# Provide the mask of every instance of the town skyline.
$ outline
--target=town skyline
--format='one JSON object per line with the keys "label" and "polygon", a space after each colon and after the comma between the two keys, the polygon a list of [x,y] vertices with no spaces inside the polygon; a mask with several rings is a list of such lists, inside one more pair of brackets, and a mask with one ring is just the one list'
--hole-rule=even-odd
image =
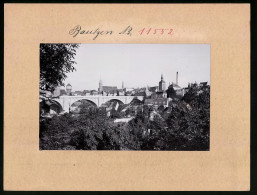
{"label": "town skyline", "polygon": [[157,86],[162,74],[168,88],[168,85],[176,82],[176,72],[178,72],[178,84],[182,87],[186,87],[190,83],[210,82],[210,45],[206,44],[80,44],[80,46],[74,60],[78,63],[75,65],[76,71],[67,74],[67,77],[64,82],[65,87],[69,82],[72,86],[73,91],[93,90],[97,90],[99,86],[99,82],[101,79],[104,86],[117,86],[118,88],[122,88],[122,81],[125,88],[137,88]]}

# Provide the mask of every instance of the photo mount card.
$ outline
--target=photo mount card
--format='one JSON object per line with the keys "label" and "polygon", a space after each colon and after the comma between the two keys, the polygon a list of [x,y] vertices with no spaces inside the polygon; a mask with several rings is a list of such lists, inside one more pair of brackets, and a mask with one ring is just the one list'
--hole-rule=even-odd
{"label": "photo mount card", "polygon": [[[127,5],[109,4],[5,4],[4,104],[4,190],[47,191],[51,190],[96,191],[122,190],[135,191],[201,191],[205,190],[226,191],[250,191],[250,4],[133,4]],[[186,99],[187,89],[192,92]],[[78,48],[70,46],[78,44]],[[150,111],[146,113],[148,106]]]}

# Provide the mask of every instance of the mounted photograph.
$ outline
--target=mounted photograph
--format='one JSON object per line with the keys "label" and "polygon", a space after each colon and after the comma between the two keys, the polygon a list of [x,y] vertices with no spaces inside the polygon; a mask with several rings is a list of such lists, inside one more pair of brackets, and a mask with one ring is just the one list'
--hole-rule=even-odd
{"label": "mounted photograph", "polygon": [[40,68],[39,101],[40,110],[39,117],[39,150],[104,150],[169,151],[210,151],[210,44],[47,44],[41,43],[39,48],[40,52]]}

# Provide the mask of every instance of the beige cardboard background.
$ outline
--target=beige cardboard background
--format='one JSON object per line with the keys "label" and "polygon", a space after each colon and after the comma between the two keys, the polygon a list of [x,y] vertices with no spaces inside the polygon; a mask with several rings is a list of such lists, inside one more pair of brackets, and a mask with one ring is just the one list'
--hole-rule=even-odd
{"label": "beige cardboard background", "polygon": [[[11,190],[250,190],[250,6],[246,4],[202,4],[138,5],[52,4],[5,4],[4,75],[4,190]],[[47,43],[193,43],[206,43],[211,44],[211,143],[210,151],[202,152],[185,152],[163,151],[159,152],[127,151],[39,151],[39,46],[40,42]],[[93,29],[101,25],[104,30],[112,30],[117,32],[129,25],[138,31],[144,27],[161,28],[174,28],[174,36],[141,36],[135,32],[132,37],[116,35],[105,37],[99,37],[94,42],[90,36],[78,36],[74,38],[68,34],[69,30],[78,24],[87,29]]]}

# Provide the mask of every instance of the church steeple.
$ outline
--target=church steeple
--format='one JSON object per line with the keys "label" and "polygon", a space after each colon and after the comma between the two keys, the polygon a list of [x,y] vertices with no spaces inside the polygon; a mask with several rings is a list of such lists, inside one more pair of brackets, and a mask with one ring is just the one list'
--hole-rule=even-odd
{"label": "church steeple", "polygon": [[98,91],[100,94],[103,90],[102,85],[102,81],[100,76],[99,85]]}
{"label": "church steeple", "polygon": [[166,90],[166,86],[163,76],[163,74],[161,74],[161,81],[159,83],[159,90],[161,91],[165,91]]}

